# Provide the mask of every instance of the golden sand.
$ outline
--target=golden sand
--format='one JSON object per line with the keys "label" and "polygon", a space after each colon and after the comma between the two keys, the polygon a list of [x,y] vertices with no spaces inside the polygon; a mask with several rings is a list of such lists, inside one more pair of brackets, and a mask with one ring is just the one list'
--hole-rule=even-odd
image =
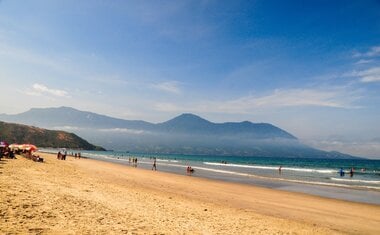
{"label": "golden sand", "polygon": [[65,161],[56,160],[54,155],[42,154],[45,159],[45,163],[37,163],[19,156],[14,160],[3,159],[0,163],[0,234],[171,234],[340,234],[380,234],[380,206],[329,199],[297,193],[287,192],[246,185],[236,184],[133,168],[126,166],[86,159],[77,159],[69,158]]}

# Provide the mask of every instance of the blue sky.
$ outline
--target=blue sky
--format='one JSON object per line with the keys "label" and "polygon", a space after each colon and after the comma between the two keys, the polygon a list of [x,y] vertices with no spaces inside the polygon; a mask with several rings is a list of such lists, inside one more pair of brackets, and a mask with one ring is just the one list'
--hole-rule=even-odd
{"label": "blue sky", "polygon": [[23,112],[33,107],[48,107],[67,106],[126,119],[141,119],[153,122],[161,122],[185,112],[195,113],[214,122],[235,121],[270,122],[296,135],[302,141],[315,147],[365,156],[380,157],[380,3],[376,1],[126,1],[20,1],[1,0],[0,5],[0,69],[1,93],[0,112],[10,114]]}

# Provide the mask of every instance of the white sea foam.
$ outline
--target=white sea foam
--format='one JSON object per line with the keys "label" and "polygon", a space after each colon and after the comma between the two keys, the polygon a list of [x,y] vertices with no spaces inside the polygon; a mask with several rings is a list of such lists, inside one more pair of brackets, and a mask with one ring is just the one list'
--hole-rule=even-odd
{"label": "white sea foam", "polygon": [[157,159],[157,161],[162,162],[180,162],[177,160],[163,159]]}
{"label": "white sea foam", "polygon": [[223,163],[206,162],[202,162],[206,165],[223,166],[233,167],[248,168],[264,169],[277,170],[278,170],[278,167],[269,166],[265,166],[249,165],[235,164],[225,163],[227,164]]}
{"label": "white sea foam", "polygon": [[[237,172],[233,171],[217,169],[203,167],[195,166],[194,165],[193,169],[225,174],[233,175],[238,176],[249,177],[267,180],[274,180],[288,182],[307,184],[325,186],[343,187],[346,188],[356,188],[371,189],[380,190],[380,187],[375,186],[355,185],[350,185],[339,183],[334,183],[315,181],[309,181],[290,179],[261,176],[253,174]],[[183,165],[173,164],[162,163],[162,165],[185,168],[187,167]]]}
{"label": "white sea foam", "polygon": [[326,186],[330,186],[341,187],[350,188],[355,187],[360,188],[373,189],[380,190],[380,187],[373,186],[355,185],[356,186],[350,185],[324,182],[314,181],[307,181],[290,179],[278,178],[262,176],[254,175],[255,174],[242,173],[224,170],[213,169],[209,168],[197,167],[193,167],[194,169],[198,169],[208,171],[221,173],[241,176],[245,176],[263,179],[267,179],[283,181],[290,182],[308,184]]}
{"label": "white sea foam", "polygon": [[375,184],[380,184],[380,181],[374,180],[367,180],[351,179],[335,178],[330,178],[331,180],[345,182],[351,182],[360,183]]}
{"label": "white sea foam", "polygon": [[[227,163],[227,164],[222,163],[204,162],[204,164],[208,165],[221,166],[234,167],[245,168],[258,169],[277,170],[279,169],[279,167],[269,166],[249,165],[235,164],[231,164]],[[301,168],[285,167],[280,168],[283,170],[291,171],[304,172],[317,173],[330,174],[338,172],[336,171],[338,170],[326,169],[317,169]]]}

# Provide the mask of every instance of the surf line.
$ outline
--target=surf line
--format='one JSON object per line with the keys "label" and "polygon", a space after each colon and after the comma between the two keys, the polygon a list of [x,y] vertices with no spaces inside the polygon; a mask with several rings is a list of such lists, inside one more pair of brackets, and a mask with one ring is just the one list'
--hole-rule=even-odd
{"label": "surf line", "polygon": [[353,185],[338,184],[334,183],[320,182],[307,181],[288,179],[278,178],[261,176],[253,174],[243,173],[241,173],[230,171],[213,169],[209,168],[197,167],[193,167],[194,169],[198,169],[202,170],[215,172],[229,174],[243,176],[269,180],[267,179],[274,180],[288,182],[298,183],[316,185],[327,186],[331,186],[349,188],[358,188],[371,189],[380,190],[380,187],[371,186]]}
{"label": "surf line", "polygon": [[[349,185],[334,183],[306,181],[300,180],[289,179],[261,176],[253,174],[235,172],[233,171],[221,170],[209,168],[202,167],[198,166],[194,166],[193,169],[195,169],[214,172],[218,173],[234,175],[246,177],[257,178],[259,179],[270,180],[288,182],[298,183],[305,184],[313,185],[328,186],[333,187],[354,188],[369,189],[380,190],[380,187],[373,186],[353,185]],[[164,162],[160,162],[161,165],[177,167],[184,168],[188,167],[184,165],[175,164],[171,164]],[[104,155],[100,157],[111,159],[117,159],[111,156]],[[209,164],[207,165],[225,165],[227,164],[214,163],[216,164],[213,163]],[[144,161],[143,161],[139,163],[149,163]],[[205,164],[206,162],[202,163]]]}

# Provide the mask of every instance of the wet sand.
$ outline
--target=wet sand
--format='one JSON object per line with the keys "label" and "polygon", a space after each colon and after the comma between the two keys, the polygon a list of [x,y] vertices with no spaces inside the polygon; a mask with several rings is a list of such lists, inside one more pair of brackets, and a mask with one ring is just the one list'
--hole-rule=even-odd
{"label": "wet sand", "polygon": [[57,160],[54,155],[42,154],[45,159],[45,163],[37,163],[19,156],[14,160],[3,159],[0,163],[0,234],[107,234],[271,234],[286,234],[290,233],[303,234],[380,234],[380,206],[325,198],[298,193],[288,192],[234,183],[224,182],[147,170],[88,159],[75,159],[70,157],[65,161]]}

